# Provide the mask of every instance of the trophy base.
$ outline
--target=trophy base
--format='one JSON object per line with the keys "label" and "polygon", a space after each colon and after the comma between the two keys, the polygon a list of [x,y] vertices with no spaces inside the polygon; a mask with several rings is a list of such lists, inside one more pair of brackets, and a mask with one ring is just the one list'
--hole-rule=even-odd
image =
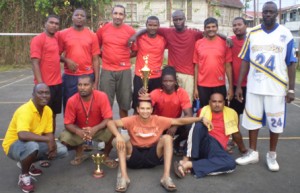
{"label": "trophy base", "polygon": [[100,173],[98,170],[96,173],[96,170],[93,174],[93,177],[96,178],[100,178],[104,177],[104,173],[101,169]]}

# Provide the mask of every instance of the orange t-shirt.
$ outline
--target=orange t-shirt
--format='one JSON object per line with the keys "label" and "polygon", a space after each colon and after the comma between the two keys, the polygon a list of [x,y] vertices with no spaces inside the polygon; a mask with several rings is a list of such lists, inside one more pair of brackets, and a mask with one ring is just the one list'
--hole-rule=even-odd
{"label": "orange t-shirt", "polygon": [[98,45],[98,40],[94,32],[90,31],[88,28],[84,28],[82,31],[78,31],[71,27],[66,29],[59,32],[59,41],[60,53],[65,52],[65,57],[72,60],[78,64],[78,68],[75,73],[69,70],[65,63],[64,72],[66,74],[79,76],[85,74],[90,74],[94,72],[93,65],[92,67],[93,60],[93,56],[100,54],[99,43]]}
{"label": "orange t-shirt", "polygon": [[170,128],[172,119],[155,115],[151,115],[147,122],[143,122],[139,115],[132,115],[134,116],[126,117],[121,119],[124,127],[124,129],[128,130],[129,136],[130,136],[130,140],[133,146],[142,147],[150,147],[159,141],[160,138],[164,130]]}
{"label": "orange t-shirt", "polygon": [[[57,37],[51,37],[47,36],[45,32],[36,36],[31,40],[30,47],[30,55],[31,59],[36,58],[36,59],[40,59],[40,63],[39,65],[43,82],[49,86],[61,84],[62,82],[61,72],[60,67],[60,61],[59,48],[58,44]],[[36,77],[34,77],[34,83],[36,84],[37,82]]]}
{"label": "orange t-shirt", "polygon": [[100,28],[96,32],[102,53],[102,68],[106,70],[113,71],[117,71],[126,70],[131,68],[130,59],[130,53],[131,51],[129,47],[127,46],[128,40],[131,36],[135,34],[135,30],[127,24],[123,24],[119,27],[115,27],[112,23],[109,23]]}
{"label": "orange t-shirt", "polygon": [[166,46],[166,41],[162,36],[158,35],[154,38],[150,38],[147,34],[144,34],[138,38],[136,43],[134,44],[132,49],[135,51],[139,51],[137,53],[135,71],[135,75],[141,77],[141,73],[140,71],[144,66],[145,62],[143,58],[144,56],[148,55],[148,66],[151,70],[149,79],[150,78],[158,78],[160,77],[162,72],[161,68],[163,63],[164,55],[164,50]]}
{"label": "orange t-shirt", "polygon": [[216,36],[216,38],[212,40],[205,38],[198,40],[195,45],[194,55],[193,59],[194,63],[198,64],[198,85],[206,87],[215,87],[225,85],[225,63],[232,62],[232,55],[231,50],[226,44],[225,40],[221,39],[220,37]]}

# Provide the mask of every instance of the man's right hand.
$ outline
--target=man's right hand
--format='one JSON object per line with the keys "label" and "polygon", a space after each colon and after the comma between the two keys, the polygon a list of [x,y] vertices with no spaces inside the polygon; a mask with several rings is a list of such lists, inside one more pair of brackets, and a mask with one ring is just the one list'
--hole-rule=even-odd
{"label": "man's right hand", "polygon": [[140,96],[148,93],[146,92],[149,91],[145,88],[143,87],[142,86],[138,92],[139,97]]}
{"label": "man's right hand", "polygon": [[66,59],[66,62],[68,69],[72,71],[72,72],[76,72],[78,68],[78,64],[74,62],[74,61],[70,59]]}
{"label": "man's right hand", "polygon": [[243,92],[241,87],[238,87],[236,88],[235,97],[238,101],[242,103],[244,99],[243,96]]}
{"label": "man's right hand", "polygon": [[198,100],[199,98],[199,96],[198,89],[194,89],[194,94],[193,94],[194,96],[194,100]]}
{"label": "man's right hand", "polygon": [[116,147],[118,151],[124,151],[125,149],[125,142],[124,138],[120,135],[116,137]]}
{"label": "man's right hand", "polygon": [[89,139],[89,130],[79,129],[77,129],[75,134],[85,141]]}
{"label": "man's right hand", "polygon": [[127,46],[130,47],[131,47],[134,42],[136,42],[136,37],[137,39],[136,35],[132,35],[134,36],[131,36],[128,40]]}

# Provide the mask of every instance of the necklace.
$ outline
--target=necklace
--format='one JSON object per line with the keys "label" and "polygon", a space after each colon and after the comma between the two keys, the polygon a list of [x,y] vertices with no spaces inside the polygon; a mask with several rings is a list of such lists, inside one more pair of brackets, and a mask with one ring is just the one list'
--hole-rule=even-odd
{"label": "necklace", "polygon": [[81,100],[82,107],[84,110],[86,118],[85,123],[87,125],[88,125],[89,117],[93,101],[94,97],[93,99],[93,95],[92,93],[92,97],[90,101],[91,101],[88,107],[88,109],[86,109],[86,108],[81,97],[80,98],[80,102]]}

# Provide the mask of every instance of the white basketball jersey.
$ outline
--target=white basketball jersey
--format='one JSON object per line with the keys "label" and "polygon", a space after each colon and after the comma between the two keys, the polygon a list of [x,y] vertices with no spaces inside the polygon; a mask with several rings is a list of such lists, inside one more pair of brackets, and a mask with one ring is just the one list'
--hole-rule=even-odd
{"label": "white basketball jersey", "polygon": [[247,91],[251,93],[257,94],[268,95],[285,96],[288,83],[287,65],[290,65],[291,61],[296,61],[293,55],[293,37],[290,31],[286,28],[280,25],[279,25],[272,31],[268,31],[268,32],[263,29],[262,25],[258,25],[251,30],[247,35],[247,37],[239,56],[250,63],[250,69],[248,75]]}

